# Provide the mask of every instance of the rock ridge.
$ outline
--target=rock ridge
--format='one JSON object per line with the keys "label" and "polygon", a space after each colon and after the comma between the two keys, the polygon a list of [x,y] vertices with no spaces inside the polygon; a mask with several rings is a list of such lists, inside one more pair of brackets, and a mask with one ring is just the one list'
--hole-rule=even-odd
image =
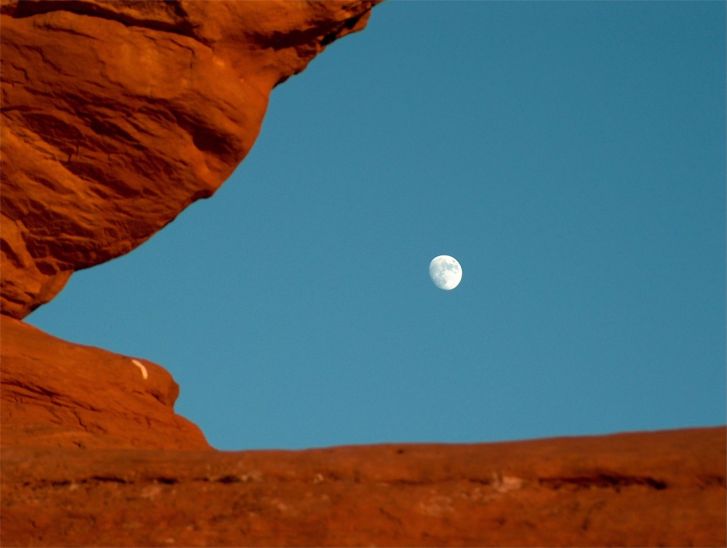
{"label": "rock ridge", "polygon": [[[66,449],[7,449],[3,451],[2,503],[6,541],[16,544],[57,545],[111,544],[115,545],[324,546],[384,545],[389,546],[725,546],[725,427],[712,428],[468,445],[404,444],[341,447],[300,451],[201,452],[195,451],[82,451]],[[37,501],[43,501],[48,512],[38,516]]]}
{"label": "rock ridge", "polygon": [[190,422],[174,413],[173,407],[179,393],[179,386],[165,369],[147,360],[115,354],[101,349],[65,342],[21,321],[0,315],[0,332],[2,336],[0,378],[0,445],[4,447],[45,447],[179,449],[210,449],[200,429]]}

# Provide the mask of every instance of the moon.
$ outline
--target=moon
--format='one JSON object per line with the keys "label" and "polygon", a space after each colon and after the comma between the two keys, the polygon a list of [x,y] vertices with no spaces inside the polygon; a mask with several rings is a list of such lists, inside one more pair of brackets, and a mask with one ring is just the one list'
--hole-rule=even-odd
{"label": "moon", "polygon": [[461,281],[462,277],[462,269],[460,263],[453,257],[446,255],[441,255],[436,257],[430,262],[429,271],[430,276],[434,284],[440,289],[448,291],[457,287]]}

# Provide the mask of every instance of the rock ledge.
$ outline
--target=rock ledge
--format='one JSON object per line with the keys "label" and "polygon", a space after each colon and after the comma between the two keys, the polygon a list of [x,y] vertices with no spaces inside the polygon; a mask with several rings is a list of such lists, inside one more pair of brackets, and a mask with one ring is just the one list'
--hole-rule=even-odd
{"label": "rock ledge", "polygon": [[725,546],[725,428],[716,428],[474,445],[393,445],[348,447],[303,451],[204,452],[186,451],[113,451],[54,449],[4,449],[1,484],[4,545],[228,546]]}

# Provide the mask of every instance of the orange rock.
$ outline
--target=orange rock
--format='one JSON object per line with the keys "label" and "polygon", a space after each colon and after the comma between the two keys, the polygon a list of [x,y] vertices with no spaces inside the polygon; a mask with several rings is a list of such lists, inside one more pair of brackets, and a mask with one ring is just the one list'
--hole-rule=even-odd
{"label": "orange rock", "polygon": [[[725,546],[725,427],[716,428],[478,445],[390,445],[303,451],[213,452],[198,428],[173,412],[179,387],[164,369],[143,359],[65,342],[8,316],[0,317],[1,449],[0,505],[2,545],[254,545],[589,546],[620,545]],[[19,318],[55,296],[72,273],[130,251],[170,221],[193,200],[210,196],[244,157],[256,138],[271,88],[300,70],[333,39],[363,28],[375,0],[326,2],[217,0],[203,1],[68,0],[24,2],[0,0],[2,53],[1,225],[2,313]]]}
{"label": "orange rock", "polygon": [[4,0],[1,7],[2,42],[1,229],[2,312],[20,319],[59,292],[73,271],[93,266],[132,250],[172,220],[194,200],[211,196],[247,154],[256,139],[272,87],[299,72],[331,41],[364,27],[375,0],[320,2],[280,1],[247,2],[234,0],[147,2],[132,0],[93,0],[16,2]]}
{"label": "orange rock", "polygon": [[4,449],[2,455],[1,507],[4,545],[205,546],[671,546],[725,546],[725,428],[706,429],[474,445],[400,445],[348,447],[306,451],[205,452],[181,451],[114,451],[46,449]]}
{"label": "orange rock", "polygon": [[6,447],[144,448],[153,449],[210,449],[201,430],[190,422],[174,413],[173,406],[179,394],[178,385],[166,370],[146,360],[115,354],[101,349],[74,344],[56,338],[20,321],[0,315],[0,332],[2,336],[0,350],[0,443]]}
{"label": "orange rock", "polygon": [[145,360],[62,341],[18,320],[0,316],[1,457],[0,504],[3,545],[181,545],[268,546],[272,545],[523,546],[686,545],[725,546],[725,427],[476,445],[391,445],[348,447],[303,451],[216,452],[210,449],[198,428],[172,412],[179,389],[167,371]]}

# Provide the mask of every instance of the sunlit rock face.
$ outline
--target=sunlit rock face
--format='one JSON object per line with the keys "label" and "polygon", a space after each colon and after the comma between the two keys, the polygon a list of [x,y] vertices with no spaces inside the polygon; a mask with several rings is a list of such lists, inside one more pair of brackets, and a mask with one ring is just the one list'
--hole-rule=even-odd
{"label": "sunlit rock face", "polygon": [[374,1],[172,1],[92,0],[23,2],[0,0],[2,52],[2,227],[2,317],[0,321],[0,506],[3,545],[68,546],[198,546],[343,545],[458,546],[591,546],[620,545],[725,546],[725,428],[716,428],[495,444],[361,446],[310,451],[218,452],[211,449],[199,429],[173,411],[179,388],[168,372],[147,360],[62,341],[16,319],[54,297],[72,273],[130,251],[170,221],[192,201],[212,194],[250,150],[259,129],[271,88],[302,69],[328,42],[364,26]]}
{"label": "sunlit rock face", "polygon": [[117,354],[96,348],[63,341],[21,321],[0,315],[0,330],[3,334],[0,355],[0,446],[92,449],[210,449],[200,428],[175,413],[173,407],[179,393],[179,386],[165,369],[147,360]]}
{"label": "sunlit rock face", "polygon": [[0,488],[4,543],[10,546],[597,546],[725,546],[724,428],[704,429],[473,445],[393,445],[347,447],[308,451],[202,452],[116,450],[94,451],[19,448],[5,449]]}
{"label": "sunlit rock face", "polygon": [[276,1],[244,2],[234,0],[149,2],[129,0],[48,1],[3,1],[1,8],[2,44],[1,224],[2,312],[19,319],[56,295],[72,273],[129,252],[175,218],[191,202],[212,195],[245,156],[256,139],[272,87],[300,71],[333,40],[364,27],[375,0],[323,2]]}

